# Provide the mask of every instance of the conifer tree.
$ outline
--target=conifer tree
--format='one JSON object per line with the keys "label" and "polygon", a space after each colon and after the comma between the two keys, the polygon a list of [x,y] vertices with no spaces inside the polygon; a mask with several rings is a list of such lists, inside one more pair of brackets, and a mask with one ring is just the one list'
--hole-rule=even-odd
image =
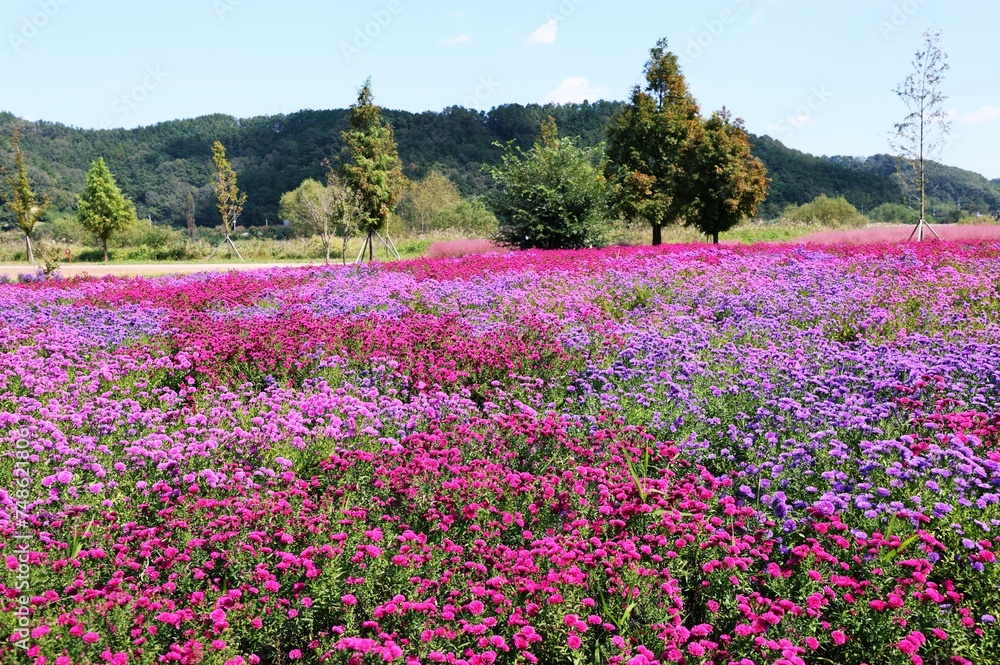
{"label": "conifer tree", "polygon": [[109,261],[108,248],[108,240],[112,236],[123,231],[136,220],[136,212],[132,202],[122,194],[103,158],[99,158],[92,163],[87,175],[87,184],[83,195],[78,199],[78,219],[82,226],[101,242],[105,262]]}
{"label": "conifer tree", "polygon": [[342,133],[348,161],[341,169],[341,178],[352,193],[356,204],[356,220],[359,230],[366,235],[366,242],[370,261],[374,256],[374,236],[384,229],[389,217],[401,198],[407,181],[402,172],[402,167],[392,127],[382,121],[380,108],[374,104],[370,78],[359,92],[358,101],[350,108],[349,129]]}
{"label": "conifer tree", "polygon": [[11,139],[15,157],[15,172],[11,175],[6,169],[2,170],[11,193],[3,193],[4,202],[14,214],[19,228],[24,233],[26,252],[29,263],[34,264],[34,249],[32,240],[35,224],[48,208],[49,202],[47,197],[37,200],[30,184],[20,144],[22,137],[20,129],[16,128]]}

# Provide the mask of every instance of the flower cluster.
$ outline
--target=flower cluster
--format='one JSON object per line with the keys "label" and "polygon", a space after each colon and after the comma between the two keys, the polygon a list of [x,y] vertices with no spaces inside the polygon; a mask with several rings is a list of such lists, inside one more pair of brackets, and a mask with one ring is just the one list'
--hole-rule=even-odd
{"label": "flower cluster", "polygon": [[[576,252],[530,252],[343,268],[278,269],[235,275],[32,282],[0,286],[0,662],[58,665],[360,663],[570,663],[747,665],[981,663],[1000,661],[1000,324],[1000,242],[967,242],[930,245],[617,248]],[[18,583],[14,536],[29,531],[29,589]],[[12,480],[30,464],[30,500],[19,500]],[[25,629],[16,615],[26,593],[31,614]]]}

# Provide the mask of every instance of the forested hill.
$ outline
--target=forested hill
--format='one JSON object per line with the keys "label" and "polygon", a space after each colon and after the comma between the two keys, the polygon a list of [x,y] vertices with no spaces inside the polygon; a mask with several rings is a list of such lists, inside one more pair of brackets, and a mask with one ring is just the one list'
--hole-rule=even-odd
{"label": "forested hill", "polygon": [[[125,193],[135,201],[139,215],[163,223],[182,224],[186,194],[195,192],[198,224],[216,226],[217,214],[210,185],[212,141],[222,141],[249,197],[241,224],[257,225],[276,220],[279,197],[310,177],[323,178],[325,158],[337,159],[342,149],[341,131],[347,127],[347,110],[303,111],[294,114],[240,119],[219,114],[134,129],[86,130],[49,122],[24,122],[7,113],[0,113],[0,163],[10,164],[9,138],[14,124],[20,122],[26,134],[22,144],[38,190],[50,195],[55,210],[72,211],[77,194],[83,190],[86,171],[93,159],[103,155]],[[414,113],[386,110],[383,115],[393,124],[407,175],[418,180],[433,168],[447,174],[467,196],[484,193],[489,185],[482,166],[497,163],[502,151],[493,144],[514,141],[526,148],[532,144],[546,115],[554,116],[563,135],[578,136],[583,144],[596,145],[604,140],[604,128],[621,104],[605,102],[558,106],[504,105],[485,113],[456,107],[439,112]],[[844,196],[864,210],[885,202],[899,202],[902,198],[891,168],[881,159],[818,158],[790,149],[768,137],[753,137],[755,152],[767,166],[773,184],[762,215],[776,216],[786,205],[810,201],[821,193]],[[941,169],[936,196],[989,210],[1000,209],[1000,183],[959,169]]]}

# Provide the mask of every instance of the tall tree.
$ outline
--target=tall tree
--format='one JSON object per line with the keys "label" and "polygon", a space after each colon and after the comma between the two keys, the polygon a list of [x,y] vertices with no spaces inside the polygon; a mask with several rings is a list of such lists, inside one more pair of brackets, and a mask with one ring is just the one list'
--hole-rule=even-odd
{"label": "tall tree", "polygon": [[221,141],[215,141],[212,150],[212,158],[215,170],[212,182],[218,201],[218,207],[222,220],[222,227],[225,237],[222,244],[228,243],[237,257],[243,260],[231,237],[247,199],[247,194],[239,190],[237,183],[237,175],[226,157],[226,151]]}
{"label": "tall tree", "polygon": [[20,143],[22,136],[20,128],[15,128],[11,140],[15,158],[15,171],[12,175],[4,168],[3,173],[11,192],[3,194],[4,202],[15,216],[18,226],[24,235],[27,256],[29,263],[34,264],[34,254],[32,237],[36,223],[49,206],[48,198],[37,199],[31,187]]}
{"label": "tall tree", "polygon": [[643,219],[652,226],[654,246],[662,243],[662,226],[680,221],[691,215],[694,198],[691,191],[691,175],[685,168],[700,121],[698,105],[688,89],[676,55],[668,51],[667,41],[663,38],[652,50],[644,71],[646,86],[634,86],[629,101],[610,123],[607,132],[607,174],[611,187],[612,204],[619,213],[626,217]]}
{"label": "tall tree", "polygon": [[488,198],[488,204],[496,216],[499,225],[498,238],[502,244],[523,249],[573,249],[603,245],[600,213],[605,209],[606,183],[600,167],[601,151],[597,149],[583,149],[576,146],[570,138],[559,138],[555,120],[550,117],[543,123],[541,135],[533,148],[527,153],[509,143],[501,165],[490,170],[497,188]]}
{"label": "tall tree", "polygon": [[729,111],[724,108],[719,112],[714,113],[695,134],[690,162],[686,166],[695,177],[691,179],[691,192],[695,198],[692,210],[685,218],[685,223],[712,237],[715,244],[719,243],[719,234],[729,230],[745,219],[756,215],[759,205],[767,197],[769,182],[763,162],[751,154],[750,140],[740,119],[733,120]]}
{"label": "tall tree", "polygon": [[351,107],[349,115],[349,129],[342,132],[348,161],[343,166],[340,174],[345,184],[352,192],[356,202],[357,223],[360,231],[365,234],[370,261],[374,256],[374,236],[384,228],[391,213],[399,202],[407,181],[403,173],[392,126],[383,122],[380,108],[374,104],[370,78],[359,92],[357,103]]}
{"label": "tall tree", "polygon": [[923,241],[925,227],[936,234],[926,221],[927,199],[927,177],[929,162],[938,156],[950,131],[950,120],[942,104],[948,99],[941,90],[945,72],[949,69],[947,55],[940,47],[940,31],[926,31],[924,35],[924,43],[917,52],[912,63],[913,71],[894,92],[905,104],[908,111],[902,122],[895,125],[895,133],[889,142],[905,166],[899,170],[900,181],[917,199],[920,218],[913,232]]}
{"label": "tall tree", "polygon": [[108,241],[111,236],[124,230],[136,220],[136,211],[131,201],[126,198],[118,187],[112,174],[101,157],[92,163],[87,175],[87,184],[84,192],[78,201],[78,219],[82,226],[96,237],[102,244],[105,262],[109,261],[108,250]]}

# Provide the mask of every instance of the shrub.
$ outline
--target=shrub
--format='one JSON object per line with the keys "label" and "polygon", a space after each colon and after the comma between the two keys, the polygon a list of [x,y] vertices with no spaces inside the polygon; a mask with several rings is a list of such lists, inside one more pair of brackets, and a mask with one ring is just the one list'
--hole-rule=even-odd
{"label": "shrub", "polygon": [[783,216],[789,222],[833,228],[859,228],[867,225],[868,219],[843,197],[831,198],[825,195],[821,195],[809,203],[787,208]]}

